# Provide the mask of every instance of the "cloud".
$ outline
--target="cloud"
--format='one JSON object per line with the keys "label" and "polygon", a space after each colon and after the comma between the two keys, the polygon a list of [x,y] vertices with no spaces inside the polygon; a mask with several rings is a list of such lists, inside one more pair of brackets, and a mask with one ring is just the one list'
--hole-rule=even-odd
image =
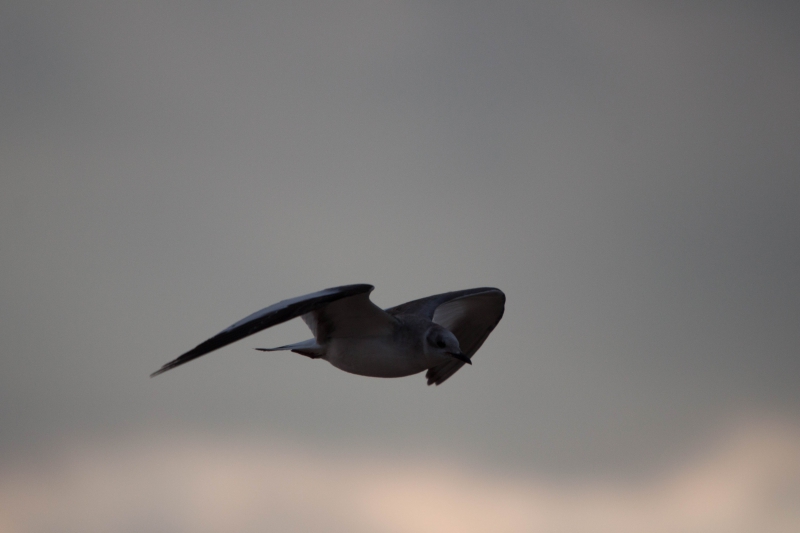
{"label": "cloud", "polygon": [[226,438],[196,435],[168,436],[142,435],[63,446],[48,454],[38,453],[0,466],[0,532],[11,533],[63,531],[100,532],[154,531],[191,532],[252,531],[445,532],[594,532],[779,533],[800,530],[800,425],[785,421],[740,424],[695,456],[644,480],[604,479],[564,480],[486,470],[463,462],[432,456],[399,456],[383,449],[335,451],[270,443],[251,437]]}

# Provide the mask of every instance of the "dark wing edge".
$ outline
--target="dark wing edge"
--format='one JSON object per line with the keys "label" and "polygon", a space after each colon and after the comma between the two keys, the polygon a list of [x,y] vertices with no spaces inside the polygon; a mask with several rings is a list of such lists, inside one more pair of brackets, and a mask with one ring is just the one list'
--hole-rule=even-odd
{"label": "dark wing edge", "polygon": [[152,373],[149,377],[154,377],[234,342],[268,328],[287,321],[325,306],[332,302],[355,295],[372,292],[374,286],[367,284],[357,284],[331,288],[295,298],[285,300],[256,312],[241,320],[171,361],[165,364],[158,370]]}
{"label": "dark wing edge", "polygon": [[504,294],[499,289],[491,287],[476,288],[433,295],[408,302],[384,310],[391,315],[409,314],[422,316],[431,321],[437,307],[447,302],[455,299],[491,291],[495,291],[501,294],[505,298]]}
{"label": "dark wing edge", "polygon": [[[433,311],[434,321],[450,329],[459,340],[462,350],[470,359],[482,345],[499,322],[504,314],[505,296],[502,291],[492,288],[484,288],[458,292],[465,293],[440,303],[441,309]],[[464,365],[463,361],[453,360],[428,370],[426,376],[428,385],[439,385],[448,379]],[[447,308],[457,306],[459,300],[463,300],[465,309],[452,309],[448,312]]]}

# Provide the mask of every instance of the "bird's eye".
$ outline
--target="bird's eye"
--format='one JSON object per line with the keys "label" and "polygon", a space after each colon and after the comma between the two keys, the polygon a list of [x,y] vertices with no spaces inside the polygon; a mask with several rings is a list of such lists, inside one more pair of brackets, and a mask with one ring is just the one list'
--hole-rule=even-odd
{"label": "bird's eye", "polygon": [[446,344],[443,339],[437,339],[436,343],[437,347],[441,349],[445,348]]}

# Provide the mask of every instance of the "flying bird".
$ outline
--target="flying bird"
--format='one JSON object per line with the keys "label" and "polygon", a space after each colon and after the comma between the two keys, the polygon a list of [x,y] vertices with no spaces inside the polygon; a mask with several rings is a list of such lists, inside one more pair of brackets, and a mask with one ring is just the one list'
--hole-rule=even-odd
{"label": "flying bird", "polygon": [[427,385],[443,383],[465,364],[472,364],[471,359],[504,315],[505,294],[497,288],[477,288],[445,293],[426,297],[383,310],[370,301],[369,293],[375,288],[367,283],[337,287],[282,301],[249,315],[160,368],[151,378],[255,333],[300,316],[312,331],[314,338],[301,342],[273,348],[256,348],[264,352],[287,350],[315,359],[322,359],[349,373],[374,377],[402,377],[426,371]]}

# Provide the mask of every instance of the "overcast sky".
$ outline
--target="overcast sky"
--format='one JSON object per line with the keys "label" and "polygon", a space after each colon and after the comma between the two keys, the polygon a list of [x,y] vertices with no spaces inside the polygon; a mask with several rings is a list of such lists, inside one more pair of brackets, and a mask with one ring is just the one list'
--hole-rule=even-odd
{"label": "overcast sky", "polygon": [[[204,435],[251,434],[313,446],[439,453],[493,468],[557,476],[636,475],[670,462],[732,420],[775,417],[800,425],[800,12],[787,2],[664,3],[343,2],[47,3],[26,1],[0,6],[0,276],[0,464],[23,450],[51,446],[66,439],[185,430]],[[252,351],[308,338],[300,320],[239,342],[156,379],[146,377],[166,362],[253,311],[285,298],[348,283],[374,283],[373,301],[384,308],[434,293],[495,285],[507,294],[506,315],[469,366],[439,387],[426,387],[423,376],[386,380],[353,376],[295,354]]]}

